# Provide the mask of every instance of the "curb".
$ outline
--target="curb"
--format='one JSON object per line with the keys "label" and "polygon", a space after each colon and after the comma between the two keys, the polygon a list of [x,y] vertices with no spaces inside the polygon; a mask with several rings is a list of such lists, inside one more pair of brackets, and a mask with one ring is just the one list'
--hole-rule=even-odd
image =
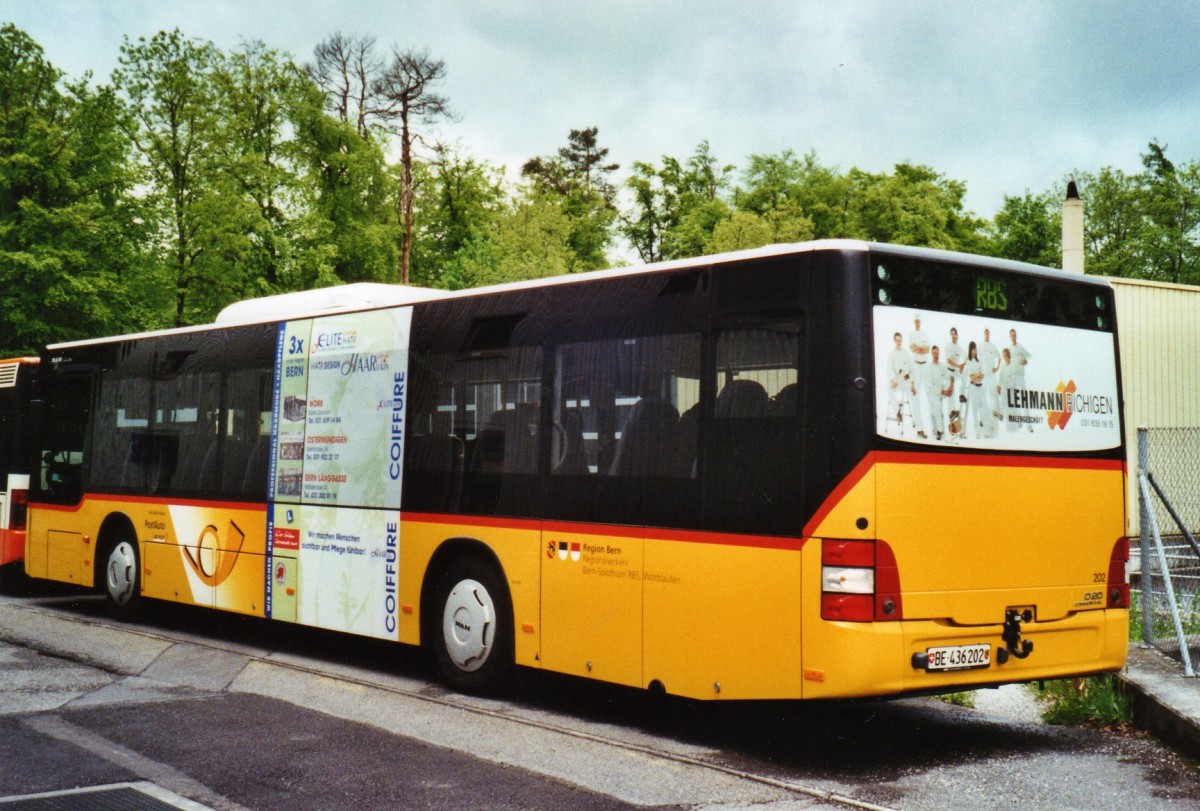
{"label": "curb", "polygon": [[1200,758],[1200,679],[1184,677],[1182,664],[1153,649],[1139,643],[1130,644],[1126,668],[1116,675],[1125,693],[1131,699],[1134,726],[1174,745],[1190,757]]}

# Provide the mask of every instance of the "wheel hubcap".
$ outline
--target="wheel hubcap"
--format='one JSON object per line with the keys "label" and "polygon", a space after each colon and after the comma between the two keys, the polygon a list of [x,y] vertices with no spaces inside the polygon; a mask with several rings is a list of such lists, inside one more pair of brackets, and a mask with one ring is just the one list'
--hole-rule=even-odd
{"label": "wheel hubcap", "polygon": [[477,581],[468,579],[458,583],[447,598],[443,616],[443,636],[447,653],[452,662],[463,671],[472,672],[483,666],[490,655],[496,613],[494,603],[486,588]]}
{"label": "wheel hubcap", "polygon": [[127,542],[120,542],[110,553],[107,564],[107,581],[108,593],[115,603],[119,605],[126,605],[133,595],[136,579],[135,569],[136,561],[136,554],[131,544]]}

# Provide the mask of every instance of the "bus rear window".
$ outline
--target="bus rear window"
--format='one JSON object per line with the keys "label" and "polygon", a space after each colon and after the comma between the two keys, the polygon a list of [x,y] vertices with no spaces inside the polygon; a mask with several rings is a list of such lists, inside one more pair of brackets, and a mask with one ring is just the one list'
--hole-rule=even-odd
{"label": "bus rear window", "polygon": [[1122,429],[1118,407],[1118,379],[1111,290],[1090,281],[1028,275],[1001,269],[951,264],[875,254],[872,259],[873,309],[877,435],[883,439],[936,446],[1026,452],[1099,452],[1120,447]]}

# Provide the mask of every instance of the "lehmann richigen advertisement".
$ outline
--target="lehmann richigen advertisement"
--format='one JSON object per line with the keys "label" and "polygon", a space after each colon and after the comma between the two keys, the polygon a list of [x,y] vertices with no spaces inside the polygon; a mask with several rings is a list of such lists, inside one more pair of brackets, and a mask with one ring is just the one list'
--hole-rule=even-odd
{"label": "lehmann richigen advertisement", "polygon": [[1114,337],[1111,333],[993,318],[896,307],[874,307],[877,433],[884,437],[927,445],[1020,451],[1055,452],[1097,451],[1117,447],[1120,441]]}

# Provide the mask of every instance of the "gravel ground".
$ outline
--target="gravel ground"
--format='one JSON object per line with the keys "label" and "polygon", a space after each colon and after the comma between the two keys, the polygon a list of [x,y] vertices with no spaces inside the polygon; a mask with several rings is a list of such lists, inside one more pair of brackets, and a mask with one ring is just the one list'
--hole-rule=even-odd
{"label": "gravel ground", "polygon": [[996,689],[986,689],[975,691],[973,695],[976,710],[995,717],[1019,723],[1042,723],[1041,714],[1044,708],[1036,699],[1029,685],[1017,684],[1009,684]]}

